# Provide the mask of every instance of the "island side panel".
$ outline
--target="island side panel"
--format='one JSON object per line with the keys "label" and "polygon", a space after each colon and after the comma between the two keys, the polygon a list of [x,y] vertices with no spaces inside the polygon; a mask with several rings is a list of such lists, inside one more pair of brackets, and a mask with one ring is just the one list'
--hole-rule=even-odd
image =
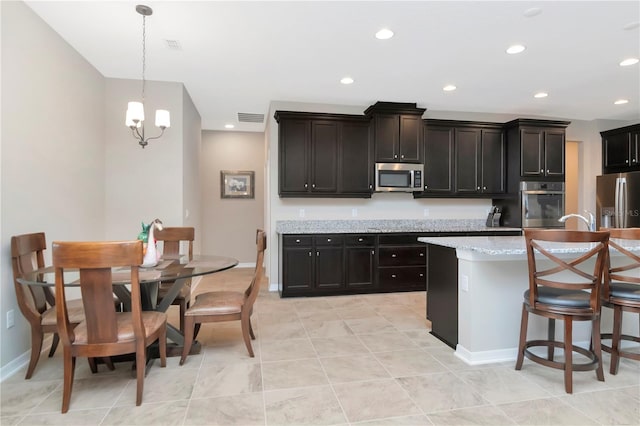
{"label": "island side panel", "polygon": [[427,257],[428,261],[427,274],[427,319],[431,321],[432,329],[431,333],[448,345],[455,349],[458,342],[458,262],[455,249],[436,245],[428,244],[427,249]]}

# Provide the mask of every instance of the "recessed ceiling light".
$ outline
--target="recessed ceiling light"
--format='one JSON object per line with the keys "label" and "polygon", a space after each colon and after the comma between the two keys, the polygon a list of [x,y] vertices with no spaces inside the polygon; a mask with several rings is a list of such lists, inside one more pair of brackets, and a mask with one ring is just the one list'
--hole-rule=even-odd
{"label": "recessed ceiling light", "polygon": [[376,32],[375,36],[377,39],[384,40],[392,38],[394,35],[393,31],[389,30],[391,29],[384,28]]}
{"label": "recessed ceiling light", "polygon": [[515,54],[523,52],[526,49],[525,46],[517,44],[518,45],[513,45],[509,47],[506,51],[509,54]]}
{"label": "recessed ceiling light", "polygon": [[635,21],[627,24],[622,28],[625,30],[632,30],[640,27],[640,21]]}
{"label": "recessed ceiling light", "polygon": [[227,129],[231,129],[235,128],[235,125],[233,124],[225,124],[224,128],[225,127]]}
{"label": "recessed ceiling light", "polygon": [[527,17],[533,17],[539,15],[541,12],[542,14],[542,9],[538,7],[533,7],[526,10],[525,9],[524,16]]}
{"label": "recessed ceiling light", "polygon": [[628,66],[636,64],[640,61],[638,58],[628,58],[622,61],[621,61],[619,65],[622,66]]}
{"label": "recessed ceiling light", "polygon": [[353,83],[354,82],[353,78],[346,76],[348,77],[344,77],[339,81],[344,85],[349,85]]}
{"label": "recessed ceiling light", "polygon": [[615,105],[619,105],[626,104],[629,102],[627,99],[619,99],[614,102]]}
{"label": "recessed ceiling light", "polygon": [[443,87],[443,91],[453,91],[457,89],[458,88],[454,85],[447,85]]}
{"label": "recessed ceiling light", "polygon": [[544,92],[539,92],[533,95],[535,96],[533,97],[538,98],[544,98],[548,96],[548,93]]}

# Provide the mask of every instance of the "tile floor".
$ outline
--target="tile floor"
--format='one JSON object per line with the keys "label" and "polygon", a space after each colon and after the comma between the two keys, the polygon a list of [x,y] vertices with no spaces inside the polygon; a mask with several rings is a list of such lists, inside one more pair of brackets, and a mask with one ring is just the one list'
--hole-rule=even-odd
{"label": "tile floor", "polygon": [[[199,337],[203,345],[202,354],[189,357],[181,368],[177,358],[170,358],[164,370],[156,361],[146,377],[142,407],[135,407],[135,383],[128,364],[120,362],[112,373],[102,366],[98,374],[92,375],[83,359],[78,361],[69,414],[60,414],[62,376],[61,349],[51,360],[43,354],[32,380],[24,380],[24,370],[1,383],[0,424],[7,425],[77,424],[82,425],[216,425],[220,424],[253,425],[460,425],[464,424],[587,425],[640,424],[640,364],[623,359],[618,376],[605,375],[605,382],[597,382],[594,372],[574,373],[574,395],[565,395],[561,371],[541,367],[526,360],[522,371],[515,372],[513,362],[472,367],[453,357],[453,351],[428,333],[429,323],[425,319],[425,292],[295,299],[281,299],[265,287],[257,302],[253,321],[257,339],[254,343],[255,358],[249,358],[241,338],[239,323],[204,324]],[[206,277],[197,287],[196,292],[214,288],[242,288],[250,279],[251,269],[236,269]],[[170,321],[177,323],[176,307],[171,308]],[[610,359],[605,354],[605,371]]]}

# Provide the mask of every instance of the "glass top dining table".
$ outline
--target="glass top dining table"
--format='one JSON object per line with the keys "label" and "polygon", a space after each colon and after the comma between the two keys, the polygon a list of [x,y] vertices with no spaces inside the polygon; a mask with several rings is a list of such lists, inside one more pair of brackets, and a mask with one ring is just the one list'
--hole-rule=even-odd
{"label": "glass top dining table", "polygon": [[[166,312],[184,285],[189,279],[222,271],[235,267],[238,263],[237,259],[223,256],[211,255],[194,255],[190,260],[188,256],[162,257],[156,266],[148,268],[139,267],[139,277],[141,292],[141,301],[143,310],[154,310],[162,312]],[[125,267],[112,269],[113,291],[122,302],[124,310],[130,310],[131,294],[128,286],[130,278],[130,269]],[[53,266],[48,266],[25,274],[17,280],[23,285],[55,286],[55,274]],[[179,347],[183,346],[184,339],[182,332],[171,324],[167,324],[167,337]],[[79,275],[77,270],[65,269],[65,287],[79,287]],[[160,282],[171,283],[170,287],[162,299],[158,301],[158,287]],[[199,344],[197,346],[193,352],[199,352]]]}

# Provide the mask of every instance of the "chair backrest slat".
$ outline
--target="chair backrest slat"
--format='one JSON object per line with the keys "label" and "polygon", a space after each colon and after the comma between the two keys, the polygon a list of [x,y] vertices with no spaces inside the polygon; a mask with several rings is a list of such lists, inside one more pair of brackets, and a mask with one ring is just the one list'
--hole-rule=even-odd
{"label": "chair backrest slat", "polygon": [[266,235],[264,231],[259,228],[256,233],[256,248],[257,252],[256,259],[256,264],[253,279],[245,291],[245,304],[250,310],[258,295],[260,285],[264,275],[263,260],[264,262],[264,253],[266,249]]}
{"label": "chair backrest slat", "polygon": [[640,245],[640,228],[610,228],[609,230],[611,239],[609,243],[610,252],[617,251],[620,255],[613,256],[616,264],[612,266],[612,255],[608,259],[608,266],[605,272],[605,284],[603,290],[603,297],[605,300],[610,298],[610,288],[609,286],[611,281],[639,285],[640,287],[640,253],[631,251],[627,249],[631,241],[635,241],[634,245]]}
{"label": "chair backrest slat", "polygon": [[195,238],[195,227],[163,227],[163,230],[156,230],[154,236],[157,241],[163,241],[163,256],[168,255],[173,256],[181,254],[180,250],[181,242],[185,241],[188,242],[188,251],[187,253],[190,259],[193,257],[193,242]]}
{"label": "chair backrest slat", "polygon": [[47,287],[22,285],[16,280],[26,273],[31,272],[37,269],[44,267],[44,255],[43,253],[46,248],[46,241],[44,232],[25,234],[11,237],[11,244],[12,267],[17,300],[22,313],[29,319],[31,317],[37,317],[47,309],[47,301],[52,304],[54,303],[53,295]]}
{"label": "chair backrest slat", "polygon": [[56,275],[56,297],[63,306],[59,306],[57,312],[61,339],[66,343],[72,343],[75,337],[69,323],[66,303],[64,273],[64,269],[80,269],[80,285],[85,313],[88,343],[111,343],[117,341],[117,324],[112,285],[112,267],[129,267],[131,271],[131,306],[135,336],[140,339],[144,334],[142,322],[138,267],[143,261],[142,241],[90,242],[53,242],[53,263]]}

